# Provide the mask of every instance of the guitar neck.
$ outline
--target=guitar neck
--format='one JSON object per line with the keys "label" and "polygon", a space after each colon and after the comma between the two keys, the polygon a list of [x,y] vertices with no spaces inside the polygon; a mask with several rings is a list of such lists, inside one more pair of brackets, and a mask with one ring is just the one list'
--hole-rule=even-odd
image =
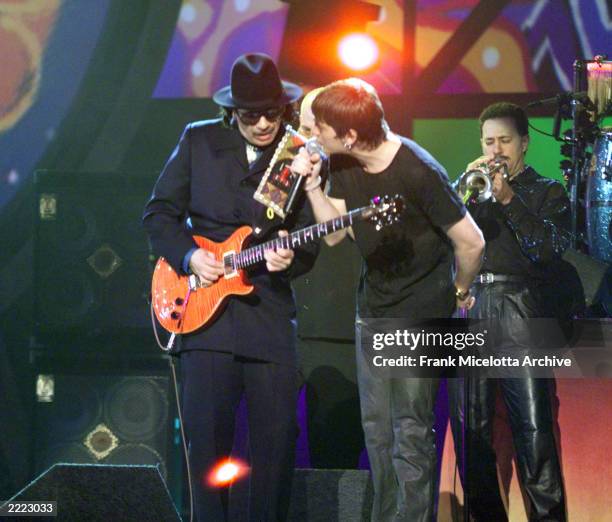
{"label": "guitar neck", "polygon": [[235,255],[235,268],[240,269],[253,265],[264,260],[264,252],[268,250],[276,250],[280,248],[287,249],[293,249],[312,242],[323,237],[348,227],[358,221],[366,219],[373,215],[375,211],[369,206],[352,210],[348,213],[333,219],[317,224],[312,225],[291,233],[284,237],[279,237],[261,244],[246,249]]}

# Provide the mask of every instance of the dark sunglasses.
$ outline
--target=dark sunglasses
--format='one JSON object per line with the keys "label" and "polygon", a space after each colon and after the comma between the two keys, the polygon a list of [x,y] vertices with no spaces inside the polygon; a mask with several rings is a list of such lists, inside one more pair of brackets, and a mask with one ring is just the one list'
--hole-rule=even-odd
{"label": "dark sunglasses", "polygon": [[235,111],[241,122],[247,125],[255,125],[263,115],[269,122],[276,122],[283,114],[285,110],[285,107],[276,107],[261,111],[246,110],[244,109],[238,109]]}

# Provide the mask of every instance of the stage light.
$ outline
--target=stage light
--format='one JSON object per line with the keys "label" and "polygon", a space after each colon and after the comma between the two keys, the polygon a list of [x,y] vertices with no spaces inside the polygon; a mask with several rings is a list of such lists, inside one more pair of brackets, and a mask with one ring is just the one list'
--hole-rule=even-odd
{"label": "stage light", "polygon": [[[320,86],[347,77],[370,72],[379,65],[384,55],[383,48],[375,44],[373,51],[368,25],[380,21],[382,7],[366,1],[352,0],[311,0],[307,1],[281,0],[290,5],[288,13],[278,63],[283,78],[307,86]],[[354,41],[350,36],[361,36]],[[345,39],[349,44],[341,43]],[[370,56],[364,61],[364,56]]]}
{"label": "stage light", "polygon": [[228,458],[222,460],[216,465],[209,474],[207,480],[208,484],[213,487],[225,487],[231,484],[248,473],[248,466],[237,459],[232,459]]}
{"label": "stage light", "polygon": [[233,463],[229,462],[223,465],[217,470],[216,475],[216,480],[220,483],[226,483],[230,482],[237,476],[239,469],[237,465]]}
{"label": "stage light", "polygon": [[338,53],[343,64],[349,68],[356,71],[362,71],[370,68],[377,62],[379,55],[378,47],[373,38],[366,34],[360,33],[353,33],[342,38],[339,43],[338,48]]}

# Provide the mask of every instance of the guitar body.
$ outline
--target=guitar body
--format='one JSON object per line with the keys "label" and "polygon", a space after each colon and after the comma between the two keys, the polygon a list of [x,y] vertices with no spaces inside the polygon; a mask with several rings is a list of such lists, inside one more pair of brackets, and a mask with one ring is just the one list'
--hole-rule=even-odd
{"label": "guitar body", "polygon": [[[188,333],[208,324],[222,311],[224,304],[231,295],[245,295],[253,292],[254,286],[249,283],[244,270],[238,270],[227,273],[210,286],[198,286],[199,280],[196,276],[178,275],[163,257],[160,257],[155,267],[152,280],[152,306],[158,320],[165,329],[176,334]],[[217,260],[223,261],[224,255],[229,252],[239,253],[252,230],[249,226],[238,228],[225,242],[217,243],[200,236],[193,236],[198,246],[213,253]]]}
{"label": "guitar body", "polygon": [[247,279],[244,268],[264,261],[266,250],[294,249],[341,229],[351,226],[354,220],[371,220],[377,230],[398,220],[404,208],[403,196],[397,195],[392,198],[387,196],[373,198],[370,205],[352,210],[346,214],[318,224],[311,225],[286,236],[245,248],[245,242],[252,232],[251,227],[245,226],[238,229],[224,242],[217,243],[200,236],[194,236],[194,240],[198,246],[213,253],[216,259],[223,263],[225,274],[210,286],[202,286],[198,277],[194,275],[178,275],[164,258],[159,259],[154,270],[152,282],[152,307],[159,322],[166,330],[175,334],[185,334],[207,325],[221,312],[224,304],[231,295],[245,295],[253,292],[254,288]]}

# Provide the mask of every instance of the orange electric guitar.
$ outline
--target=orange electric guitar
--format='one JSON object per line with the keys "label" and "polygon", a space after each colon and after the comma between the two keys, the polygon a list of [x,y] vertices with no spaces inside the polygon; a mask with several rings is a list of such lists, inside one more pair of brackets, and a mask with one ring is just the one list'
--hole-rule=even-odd
{"label": "orange electric guitar", "polygon": [[225,242],[217,243],[200,236],[193,236],[198,246],[215,254],[215,257],[223,262],[225,273],[216,282],[209,286],[204,286],[196,275],[178,275],[164,258],[160,257],[155,267],[152,280],[152,307],[159,322],[167,330],[175,334],[182,334],[191,332],[210,323],[221,310],[224,303],[232,295],[247,295],[255,289],[249,282],[244,269],[264,260],[264,252],[269,249],[286,248],[294,249],[334,232],[350,226],[357,221],[366,219],[375,223],[377,230],[398,220],[403,209],[403,196],[396,195],[392,198],[388,196],[373,198],[370,205],[356,209],[340,217],[293,232],[285,237],[279,237],[273,240],[244,249],[243,245],[252,232],[251,227],[245,226],[238,228]]}

